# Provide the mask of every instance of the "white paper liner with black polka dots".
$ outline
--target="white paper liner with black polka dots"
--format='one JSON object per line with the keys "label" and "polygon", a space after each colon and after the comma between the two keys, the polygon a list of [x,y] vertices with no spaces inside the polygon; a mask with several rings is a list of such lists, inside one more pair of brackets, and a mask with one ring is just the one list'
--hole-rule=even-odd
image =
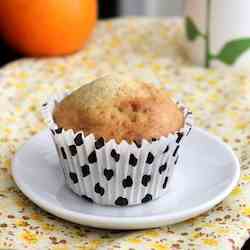
{"label": "white paper liner with black polka dots", "polygon": [[45,119],[48,125],[56,147],[59,158],[64,174],[66,183],[72,191],[90,202],[95,202],[102,205],[121,206],[126,206],[145,203],[158,198],[166,193],[176,164],[179,157],[179,149],[185,137],[189,135],[192,127],[192,113],[180,103],[176,103],[184,115],[184,127],[177,132],[167,136],[163,136],[159,139],[150,141],[142,140],[141,144],[123,141],[119,144],[112,140],[104,142],[103,138],[97,138],[92,134],[85,136],[83,132],[74,133],[73,130],[65,130],[59,127],[54,123],[53,116],[53,111],[56,103],[64,98],[65,95],[50,98],[43,106],[42,110]]}

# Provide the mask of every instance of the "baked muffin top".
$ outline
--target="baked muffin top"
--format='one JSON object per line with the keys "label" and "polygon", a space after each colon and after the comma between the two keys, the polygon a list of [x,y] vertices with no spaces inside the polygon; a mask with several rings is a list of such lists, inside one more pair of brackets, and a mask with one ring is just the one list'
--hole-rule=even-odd
{"label": "baked muffin top", "polygon": [[134,141],[139,142],[143,139],[150,140],[154,138],[156,139],[162,136],[166,136],[170,133],[178,131],[183,126],[184,120],[183,113],[179,110],[177,106],[171,99],[166,91],[147,83],[133,80],[128,78],[117,76],[108,76],[100,78],[88,84],[84,85],[67,96],[59,103],[56,104],[53,115],[55,123],[60,127],[66,129],[73,129],[74,132],[83,131],[85,135],[93,133],[96,138],[102,137],[106,140],[115,139],[118,143],[124,140],[130,142]]}

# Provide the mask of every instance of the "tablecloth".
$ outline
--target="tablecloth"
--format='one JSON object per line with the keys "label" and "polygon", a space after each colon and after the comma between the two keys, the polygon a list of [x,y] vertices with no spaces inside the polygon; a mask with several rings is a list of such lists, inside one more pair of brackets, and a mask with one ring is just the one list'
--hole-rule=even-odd
{"label": "tablecloth", "polygon": [[[183,50],[183,21],[179,19],[153,18],[135,18],[131,17],[98,22],[97,27],[87,46],[80,52],[66,57],[47,59],[26,59],[17,61],[6,66],[0,70],[0,248],[9,249],[92,250],[130,249],[161,250],[194,249],[221,249],[225,250],[239,249],[249,236],[250,230],[250,95],[250,67],[245,67],[206,69],[194,65],[187,59]],[[198,217],[179,224],[155,229],[135,231],[108,231],[89,228],[64,221],[43,211],[26,198],[15,185],[10,175],[11,159],[20,146],[32,136],[42,130],[45,126],[40,113],[40,105],[52,94],[66,90],[71,90],[83,84],[112,71],[124,73],[145,81],[165,85],[174,96],[181,98],[184,103],[192,109],[196,124],[214,134],[218,135],[231,146],[241,161],[241,176],[239,184],[225,200],[214,208]]]}

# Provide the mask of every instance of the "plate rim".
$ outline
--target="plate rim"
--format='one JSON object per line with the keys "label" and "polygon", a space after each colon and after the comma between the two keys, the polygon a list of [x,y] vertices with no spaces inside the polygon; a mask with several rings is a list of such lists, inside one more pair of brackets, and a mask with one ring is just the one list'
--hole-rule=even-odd
{"label": "plate rim", "polygon": [[112,217],[104,215],[93,215],[76,212],[53,204],[45,199],[40,198],[24,183],[19,179],[16,168],[16,162],[24,147],[41,135],[41,134],[48,133],[48,130],[44,130],[32,137],[19,148],[12,160],[11,171],[12,176],[16,184],[23,194],[40,207],[46,211],[58,217],[75,223],[98,228],[113,229],[138,229],[158,227],[164,225],[171,225],[186,220],[203,213],[213,207],[226,198],[237,184],[240,177],[240,164],[238,159],[231,147],[225,143],[217,136],[210,133],[203,129],[194,126],[192,132],[196,131],[212,139],[224,147],[230,154],[234,163],[234,175],[230,184],[221,192],[212,199],[197,206],[186,210],[172,213],[171,214],[163,213],[155,215],[132,217],[133,216],[125,217]]}

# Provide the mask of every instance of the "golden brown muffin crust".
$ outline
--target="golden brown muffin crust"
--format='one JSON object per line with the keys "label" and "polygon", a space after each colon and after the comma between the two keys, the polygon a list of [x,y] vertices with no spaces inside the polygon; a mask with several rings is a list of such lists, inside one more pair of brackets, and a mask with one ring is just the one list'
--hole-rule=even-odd
{"label": "golden brown muffin crust", "polygon": [[134,81],[128,78],[115,76],[111,76],[98,79],[88,84],[84,85],[69,95],[64,98],[61,102],[56,105],[54,112],[54,119],[57,125],[65,129],[72,129],[75,131],[82,131],[86,134],[93,133],[96,138],[102,137],[106,140],[114,139],[120,143],[123,139],[129,141],[140,141],[144,139],[160,138],[178,130],[183,126],[184,119],[183,114],[165,91],[149,84],[142,82]]}

